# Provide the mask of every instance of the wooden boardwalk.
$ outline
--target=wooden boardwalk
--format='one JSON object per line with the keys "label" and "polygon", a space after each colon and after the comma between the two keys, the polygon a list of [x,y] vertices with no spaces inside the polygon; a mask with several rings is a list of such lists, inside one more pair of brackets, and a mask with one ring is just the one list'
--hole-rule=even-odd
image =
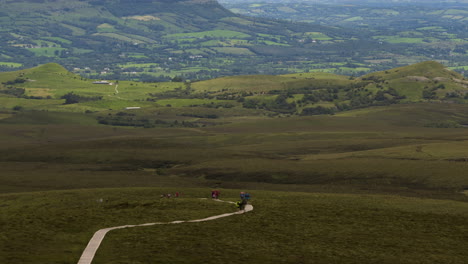
{"label": "wooden boardwalk", "polygon": [[[110,231],[114,230],[119,229],[148,226],[170,224],[191,223],[210,221],[215,220],[221,218],[239,214],[242,214],[253,210],[253,206],[247,203],[245,210],[236,212],[213,216],[202,219],[200,219],[185,221],[160,222],[143,224],[139,225],[129,225],[114,227],[107,228],[99,230],[95,233],[89,242],[87,246],[83,252],[81,257],[78,262],[78,264],[91,264],[98,249],[106,234]],[[218,200],[217,201],[223,202],[225,201]],[[228,203],[233,203],[232,201]]]}

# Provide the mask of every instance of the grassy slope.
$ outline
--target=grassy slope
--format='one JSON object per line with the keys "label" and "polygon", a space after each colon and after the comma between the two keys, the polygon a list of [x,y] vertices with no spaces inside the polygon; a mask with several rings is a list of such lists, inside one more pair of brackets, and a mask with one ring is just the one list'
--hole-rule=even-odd
{"label": "grassy slope", "polygon": [[427,61],[407,66],[396,68],[390,70],[369,74],[362,77],[364,78],[374,76],[378,76],[383,78],[387,80],[390,79],[396,79],[405,77],[410,76],[423,76],[431,79],[438,77],[449,78],[453,78],[464,79],[461,75],[453,71],[446,70],[442,64],[432,61]]}
{"label": "grassy slope", "polygon": [[[328,263],[332,262],[363,263],[463,263],[466,259],[466,237],[468,212],[466,197],[458,192],[468,187],[466,153],[468,135],[465,128],[432,128],[425,125],[449,121],[468,124],[467,107],[462,104],[406,104],[355,110],[332,116],[269,118],[262,116],[225,116],[220,121],[227,124],[203,128],[170,128],[140,129],[97,126],[91,116],[77,113],[72,115],[62,112],[23,112],[0,121],[0,194],[0,227],[0,263],[75,263],[93,232],[100,228],[124,224],[199,218],[234,210],[230,206],[212,202],[203,203],[193,198],[206,196],[211,188],[224,188],[221,196],[234,201],[238,192],[230,189],[250,189],[254,195],[255,211],[250,214],[202,224],[177,225],[111,232],[98,254],[96,263],[138,262],[143,263],[184,263],[198,261],[201,254],[210,255],[208,263],[236,261],[294,263]],[[109,92],[65,72],[56,65],[47,65],[45,74],[39,74],[42,68],[26,71],[24,75],[36,80],[25,85],[47,85],[55,95],[76,89],[108,96]],[[348,81],[335,76],[258,76],[223,79],[193,84],[197,90],[210,89],[221,91],[229,82],[239,91],[245,88],[242,83],[247,78],[252,87],[270,79],[294,85],[302,85],[315,79]],[[122,82],[122,97],[137,98],[152,89],[173,90],[182,84],[146,84]],[[159,193],[180,191],[186,194],[185,198],[177,201],[159,200]],[[158,115],[174,115],[184,108],[157,108]],[[50,79],[61,79],[73,88],[56,87]],[[16,78],[19,73],[0,76],[4,82]],[[304,191],[309,193],[278,193],[264,190]],[[117,188],[125,189],[96,190],[92,188]],[[17,104],[22,101],[17,98],[8,98]],[[109,200],[102,204],[97,201],[101,198]],[[265,84],[265,89],[275,89]],[[32,100],[49,102],[54,100]]]}
{"label": "grassy slope", "polygon": [[[466,230],[467,204],[426,200],[372,196],[324,195],[272,193],[256,192],[254,203],[256,210],[248,215],[229,218],[207,224],[185,225],[165,227],[147,228],[140,230],[125,230],[111,234],[96,258],[97,263],[118,263],[119,259],[144,263],[187,263],[187,259],[209,263],[248,261],[254,263],[274,262],[279,263],[331,263],[336,262],[357,263],[425,263],[442,262],[463,263],[466,256],[465,247],[467,240],[462,234]],[[134,250],[128,249],[128,245],[133,245]]]}
{"label": "grassy slope", "polygon": [[[102,228],[129,224],[131,223],[138,224],[150,222],[197,219],[232,211],[229,205],[219,203],[199,201],[198,197],[203,197],[203,190],[191,189],[184,193],[184,199],[176,200],[159,199],[160,193],[173,192],[175,190],[161,189],[124,189],[110,190],[90,190],[51,192],[31,193],[19,195],[15,194],[1,196],[2,212],[1,224],[2,228],[2,235],[0,239],[0,262],[5,263],[76,263],[82,251],[94,232]],[[101,198],[104,202],[99,202]]]}
{"label": "grassy slope", "polygon": [[[373,195],[362,195],[314,194],[254,191],[252,200],[255,210],[247,215],[235,216],[210,222],[137,228],[113,231],[108,234],[96,256],[95,263],[116,263],[127,262],[150,263],[190,263],[202,261],[208,263],[248,261],[254,263],[276,262],[285,263],[327,263],[344,260],[348,263],[463,263],[467,257],[465,247],[467,241],[463,233],[467,230],[468,207],[466,203],[450,201]],[[7,263],[76,263],[88,240],[97,229],[126,224],[138,224],[150,222],[196,219],[236,211],[232,205],[200,200],[195,198],[209,196],[209,189],[165,188],[141,188],[134,189],[83,190],[0,195],[2,217],[0,221],[4,230],[0,239],[0,261]],[[184,193],[181,199],[160,199],[159,194],[177,191]],[[233,190],[221,190],[222,199],[236,200],[238,192]]]}
{"label": "grassy slope", "polygon": [[[21,173],[6,165],[20,162],[25,164],[56,164],[50,167],[43,167],[34,171],[34,186],[46,186],[51,180],[45,180],[49,174],[56,174],[54,166],[63,167],[75,181],[76,188],[105,186],[111,170],[126,171],[136,177],[133,182],[124,174],[115,174],[120,180],[113,182],[111,186],[155,186],[161,178],[155,176],[176,175],[193,179],[205,179],[229,185],[233,182],[258,182],[282,184],[301,184],[345,186],[377,192],[387,189],[405,193],[408,188],[418,190],[441,188],[451,192],[468,186],[465,175],[466,167],[466,128],[444,129],[424,127],[411,120],[425,120],[432,123],[453,118],[451,112],[466,113],[466,107],[462,105],[421,105],[378,107],[366,113],[360,112],[352,116],[337,117],[225,119],[233,123],[213,127],[189,129],[185,128],[164,129],[160,128],[143,130],[92,126],[3,124],[2,135],[3,148],[0,160],[5,162],[5,171],[10,171],[2,178],[5,190],[28,190],[30,182],[21,183]],[[53,179],[57,187],[63,188],[70,185],[67,179],[58,174]],[[100,174],[106,176],[102,180],[91,178]],[[433,108],[435,114],[428,115],[427,110]]]}
{"label": "grassy slope", "polygon": [[227,92],[253,92],[257,93],[262,92],[268,92],[272,90],[284,90],[288,88],[299,88],[311,86],[315,84],[321,84],[323,80],[326,80],[329,84],[342,85],[349,83],[348,77],[331,74],[315,73],[306,73],[302,74],[296,74],[275,76],[261,75],[241,76],[227,77],[195,83],[191,86],[198,91],[215,91],[219,92],[223,90]]}

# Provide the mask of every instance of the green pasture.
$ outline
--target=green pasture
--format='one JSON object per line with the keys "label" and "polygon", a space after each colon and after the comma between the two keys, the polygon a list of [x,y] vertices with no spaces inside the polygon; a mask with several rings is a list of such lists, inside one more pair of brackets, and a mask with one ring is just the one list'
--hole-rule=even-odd
{"label": "green pasture", "polygon": [[178,70],[174,70],[170,72],[170,76],[177,76],[184,73],[196,72],[202,70],[209,70],[213,71],[215,70],[219,70],[219,69],[204,67],[189,67]]}
{"label": "green pasture", "polygon": [[468,70],[468,66],[459,66],[455,67],[450,67],[450,69],[455,70]]}
{"label": "green pasture", "polygon": [[222,21],[232,22],[236,24],[243,25],[251,25],[252,23],[252,21],[245,19],[241,17],[226,17],[219,19]]}
{"label": "green pasture", "polygon": [[461,75],[455,72],[445,70],[444,66],[436,62],[432,62],[428,62],[418,63],[404,67],[400,67],[384,71],[377,72],[371,73],[361,77],[364,78],[374,76],[388,80],[389,79],[398,79],[405,78],[409,76],[422,76],[430,79],[439,77],[446,78],[451,78],[464,79]]}
{"label": "green pasture", "polygon": [[98,33],[99,32],[116,32],[118,31],[114,26],[107,23],[103,23],[103,24],[97,26]]}
{"label": "green pasture", "polygon": [[305,35],[310,38],[317,40],[329,40],[334,39],[330,37],[323,33],[319,32],[306,32]]}
{"label": "green pasture", "polygon": [[18,68],[23,66],[24,65],[20,63],[8,62],[0,62],[0,66],[5,66],[13,68]]}
{"label": "green pasture", "polygon": [[[0,76],[0,81],[4,82],[13,80],[19,77],[30,80],[16,86],[25,88],[27,96],[51,97],[55,100],[45,99],[40,100],[34,99],[26,99],[7,97],[0,97],[0,99],[5,107],[10,108],[16,105],[23,106],[30,109],[45,109],[57,111],[68,111],[76,109],[80,109],[89,110],[88,106],[96,110],[96,108],[105,109],[111,108],[118,109],[128,106],[136,106],[149,105],[146,101],[150,93],[159,93],[183,87],[182,83],[143,83],[128,81],[123,81],[109,85],[101,85],[93,84],[93,80],[86,79],[74,74],[68,72],[60,66],[55,64],[50,64],[43,66],[31,69],[14,72],[2,73]],[[103,96],[102,100],[75,105],[62,106],[63,100],[57,99],[70,92],[83,96]],[[132,65],[135,67],[140,65]]]}
{"label": "green pasture", "polygon": [[446,10],[445,9],[444,14],[449,15],[449,14],[452,15],[463,15],[467,16],[468,15],[468,11],[461,9],[448,9],[450,10]]}
{"label": "green pasture", "polygon": [[288,44],[275,42],[273,41],[263,41],[263,43],[265,43],[267,45],[282,46],[286,47],[291,45]]}
{"label": "green pasture", "polygon": [[157,104],[163,106],[170,105],[173,107],[186,107],[196,105],[216,104],[217,103],[221,104],[226,103],[232,103],[232,101],[227,100],[223,100],[203,99],[164,99],[162,100],[157,100]]}
{"label": "green pasture", "polygon": [[142,53],[129,53],[127,54],[126,55],[126,56],[134,58],[147,58],[147,56]]}
{"label": "green pasture", "polygon": [[32,52],[37,56],[53,57],[57,57],[56,52],[59,52],[65,50],[64,48],[45,47],[43,48],[33,48],[27,49]]}
{"label": "green pasture", "polygon": [[[248,92],[259,93],[267,92],[273,90],[283,90],[289,88],[296,88],[316,85],[320,84],[325,85],[329,85],[332,83],[340,85],[347,83],[348,81],[341,78],[335,78],[328,80],[322,79],[319,77],[317,79],[305,77],[306,78],[298,78],[297,75],[274,76],[264,75],[252,75],[248,76],[240,76],[226,77],[205,81],[193,83],[191,87],[198,91],[215,91],[236,92],[240,92],[244,91]],[[310,74],[303,73],[307,76]],[[316,75],[319,76],[325,76],[323,75]]]}
{"label": "green pasture", "polygon": [[86,34],[86,30],[82,28],[75,26],[70,25],[62,23],[60,25],[71,30],[72,30],[72,35],[77,36],[81,36]]}
{"label": "green pasture", "polygon": [[99,36],[106,37],[118,40],[127,42],[136,43],[140,44],[146,42],[144,41],[130,37],[125,35],[114,33],[95,33],[94,36]]}
{"label": "green pasture", "polygon": [[218,91],[223,89],[227,89],[229,91],[243,91],[241,90],[255,91],[270,90],[276,88],[281,88],[281,82],[288,79],[287,78],[275,76],[262,76],[258,75],[256,76],[244,76],[240,77],[236,76],[232,77],[225,77],[206,81],[198,82],[192,84],[192,88],[193,88],[199,91]]}
{"label": "green pasture", "polygon": [[128,63],[119,65],[121,67],[128,67],[145,68],[157,67],[160,65],[156,63]]}
{"label": "green pasture", "polygon": [[349,79],[349,76],[339,75],[329,73],[325,72],[305,72],[303,73],[298,73],[283,75],[282,76],[286,77],[299,78],[303,78],[308,79],[306,78],[321,79],[334,79],[345,80]]}
{"label": "green pasture", "polygon": [[196,32],[190,33],[186,33],[170,34],[166,36],[166,38],[171,39],[182,39],[199,38],[203,38],[207,37],[214,38],[236,38],[241,39],[245,38],[250,37],[250,36],[244,33],[235,31],[227,30],[212,30],[210,31]]}
{"label": "green pasture", "polygon": [[89,49],[73,48],[72,50],[74,54],[83,54],[92,52],[94,51]]}
{"label": "green pasture", "polygon": [[6,97],[1,97],[0,95],[0,108],[12,109],[12,108],[16,106],[20,106],[28,110],[41,110],[46,109],[52,106],[62,105],[65,101],[61,99],[57,100],[33,100],[20,98]]}
{"label": "green pasture", "polygon": [[220,53],[228,54],[241,55],[249,56],[250,55],[256,55],[248,49],[246,48],[225,47],[213,47],[210,49],[212,49]]}
{"label": "green pasture", "polygon": [[338,69],[345,72],[350,73],[357,74],[361,72],[368,72],[372,69],[365,67],[352,67],[354,68],[348,67],[339,67]]}
{"label": "green pasture", "polygon": [[412,43],[410,44],[419,43],[423,43],[424,38],[408,37],[390,36],[375,36],[372,38],[377,39],[382,40],[382,41],[394,44],[401,43]]}
{"label": "green pasture", "polygon": [[426,27],[422,27],[416,29],[418,30],[429,31],[445,31],[446,29],[440,26],[430,26]]}

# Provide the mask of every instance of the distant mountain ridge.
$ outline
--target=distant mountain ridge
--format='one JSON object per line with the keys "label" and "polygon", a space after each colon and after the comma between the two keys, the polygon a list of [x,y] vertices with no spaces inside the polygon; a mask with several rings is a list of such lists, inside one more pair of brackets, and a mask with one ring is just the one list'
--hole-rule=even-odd
{"label": "distant mountain ridge", "polygon": [[[25,68],[49,62],[57,62],[71,70],[75,68],[90,68],[94,78],[103,71],[112,72],[112,79],[124,79],[129,77],[120,74],[121,69],[118,65],[141,63],[152,63],[155,67],[144,69],[145,74],[151,79],[168,74],[173,77],[176,70],[186,67],[185,75],[192,73],[191,67],[196,67],[194,77],[204,79],[225,75],[257,73],[259,71],[275,74],[285,71],[281,65],[284,60],[297,61],[307,59],[313,56],[315,61],[328,59],[328,54],[333,54],[349,41],[354,42],[359,41],[354,32],[333,27],[246,17],[234,14],[223,7],[215,0],[179,0],[175,1],[161,0],[85,0],[81,1],[61,0],[22,0],[18,1],[0,0],[1,10],[0,29],[0,70],[8,70],[2,63],[19,63]],[[311,42],[317,35],[328,41],[322,45]],[[231,60],[228,64],[220,62],[212,63],[217,60]],[[139,73],[138,68],[127,71]],[[351,45],[358,48],[364,45]],[[273,67],[270,62],[279,65]]]}
{"label": "distant mountain ridge", "polygon": [[[390,68],[389,65],[395,66],[391,58],[402,55],[396,52],[404,51],[407,45],[383,43],[369,36],[362,30],[301,23],[294,23],[280,20],[250,17],[234,14],[214,0],[83,0],[79,1],[63,0],[0,0],[0,71],[10,71],[11,67],[28,68],[51,62],[59,63],[68,69],[88,78],[121,80],[126,79],[145,81],[167,81],[176,77],[191,80],[211,79],[222,76],[254,74],[268,74],[275,75],[296,72],[305,72],[335,67],[335,73],[358,76],[373,71]],[[432,54],[430,48],[421,51]],[[408,48],[408,52],[416,52]]]}

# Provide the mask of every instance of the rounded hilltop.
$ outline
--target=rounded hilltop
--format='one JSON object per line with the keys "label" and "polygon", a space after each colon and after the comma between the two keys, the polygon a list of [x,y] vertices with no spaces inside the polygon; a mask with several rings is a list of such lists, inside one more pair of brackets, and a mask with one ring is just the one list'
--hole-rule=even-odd
{"label": "rounded hilltop", "polygon": [[405,66],[383,71],[368,74],[361,77],[363,79],[374,78],[379,77],[386,80],[390,79],[394,79],[413,76],[417,76],[426,78],[430,79],[439,78],[446,78],[450,79],[454,78],[459,79],[463,79],[463,76],[456,72],[448,69],[442,64],[438,62],[434,61],[427,61]]}

